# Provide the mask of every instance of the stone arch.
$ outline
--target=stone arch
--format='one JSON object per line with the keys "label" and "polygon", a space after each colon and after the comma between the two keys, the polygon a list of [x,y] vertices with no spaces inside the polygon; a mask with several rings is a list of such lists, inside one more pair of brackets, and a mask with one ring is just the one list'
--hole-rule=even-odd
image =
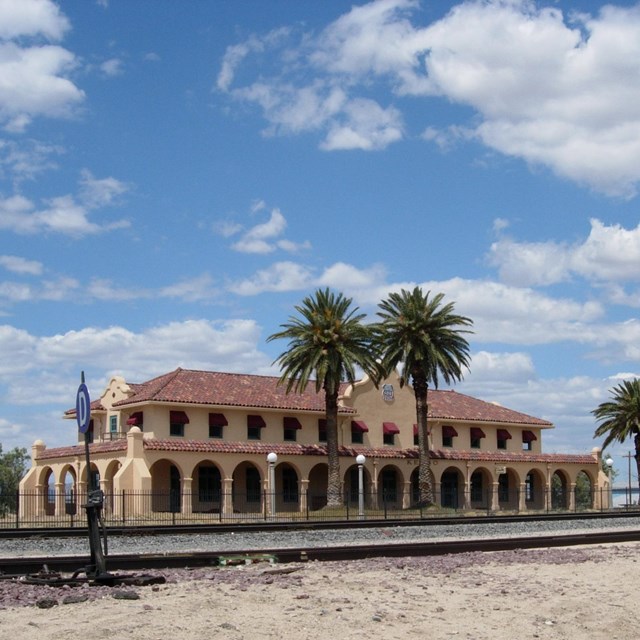
{"label": "stone arch", "polygon": [[298,511],[300,507],[300,474],[296,466],[288,462],[283,462],[276,465],[275,471],[276,510],[285,512]]}
{"label": "stone arch", "polygon": [[497,476],[498,489],[497,498],[497,504],[494,508],[502,510],[517,510],[519,507],[519,494],[520,488],[519,477],[513,468],[506,468],[505,472]]}
{"label": "stone arch", "polygon": [[152,510],[158,512],[168,512],[175,513],[180,512],[182,501],[182,482],[183,474],[178,464],[172,460],[167,458],[163,458],[156,461],[150,468],[152,492]]}
{"label": "stone arch", "polygon": [[460,469],[454,466],[450,466],[443,470],[440,477],[440,503],[442,507],[457,509],[462,508],[464,504],[464,477]]}
{"label": "stone arch", "polygon": [[[359,464],[353,463],[346,469],[343,480],[345,503],[350,506],[358,506],[359,502]],[[365,507],[369,502],[369,497],[371,493],[371,476],[369,470],[363,465],[363,488]]]}
{"label": "stone arch", "polygon": [[526,509],[536,511],[545,509],[546,486],[544,473],[540,469],[533,468],[526,473],[524,479],[524,500]]}
{"label": "stone arch", "polygon": [[251,513],[261,512],[263,508],[263,491],[262,486],[263,478],[260,469],[250,461],[243,461],[233,470],[233,506],[234,512]]}
{"label": "stone arch", "polygon": [[576,476],[575,487],[575,506],[576,510],[588,510],[593,508],[595,495],[593,479],[586,470],[580,470]]}
{"label": "stone arch", "polygon": [[378,502],[384,508],[397,509],[402,507],[403,481],[403,476],[401,471],[396,465],[388,464],[381,468],[378,474]]}
{"label": "stone arch", "polygon": [[[78,480],[75,468],[70,464],[65,464],[60,472],[60,485],[62,489],[64,504],[64,514],[73,516],[77,514],[78,508]],[[58,507],[56,511],[58,515],[61,511]]]}
{"label": "stone arch", "polygon": [[41,480],[37,483],[42,487],[43,494],[42,496],[44,513],[48,516],[54,516],[56,509],[56,497],[57,491],[55,473],[51,467],[44,467],[40,476]]}
{"label": "stone arch", "polygon": [[492,495],[492,483],[493,481],[491,472],[487,469],[483,467],[478,467],[472,473],[470,477],[469,490],[469,504],[471,509],[489,509],[491,505]]}
{"label": "stone arch", "polygon": [[310,510],[317,510],[323,508],[327,503],[328,469],[327,463],[318,463],[311,468],[308,477],[308,505]]}
{"label": "stone arch", "polygon": [[565,471],[558,469],[552,474],[550,488],[551,494],[550,496],[551,508],[555,510],[569,509],[569,502],[570,482],[568,476]]}
{"label": "stone arch", "polygon": [[222,473],[219,466],[211,460],[206,459],[198,462],[194,467],[191,474],[192,482],[192,511],[195,513],[220,513],[222,506]]}

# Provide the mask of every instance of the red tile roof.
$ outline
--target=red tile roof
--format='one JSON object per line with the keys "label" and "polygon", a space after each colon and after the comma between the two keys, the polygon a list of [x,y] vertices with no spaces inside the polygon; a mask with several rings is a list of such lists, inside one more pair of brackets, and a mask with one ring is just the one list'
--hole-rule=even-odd
{"label": "red tile roof", "polygon": [[450,390],[430,390],[428,394],[429,418],[444,419],[467,421],[480,421],[530,425],[542,427],[550,427],[553,423],[488,402]]}
{"label": "red tile roof", "polygon": [[[44,449],[37,459],[40,460],[63,457],[85,456],[85,450],[84,445],[72,445],[72,446]],[[95,443],[90,445],[90,454],[112,453],[121,451],[126,452],[127,448],[127,443],[126,439],[121,439],[108,442],[100,443]]]}
{"label": "red tile roof", "polygon": [[[316,393],[313,384],[308,385],[304,393],[285,393],[286,385],[277,385],[278,377],[178,369],[138,385],[130,385],[134,390],[134,394],[129,398],[115,403],[113,407],[123,407],[134,404],[153,402],[159,402],[281,409],[293,411],[325,411],[325,397],[323,392]],[[354,413],[350,408],[344,408],[342,413]]]}
{"label": "red tile roof", "polygon": [[[113,407],[124,407],[143,403],[156,402],[244,407],[267,408],[295,411],[325,411],[324,392],[316,393],[313,384],[308,385],[304,393],[285,393],[285,385],[278,385],[278,377],[189,370],[179,368],[174,371],[163,375],[144,383],[130,385],[134,392],[130,398],[115,403]],[[552,423],[453,391],[431,390],[428,395],[429,418],[449,420],[494,422],[544,427],[551,427]],[[341,407],[340,413],[355,413],[351,407]],[[344,393],[347,385],[343,384],[341,389]]]}

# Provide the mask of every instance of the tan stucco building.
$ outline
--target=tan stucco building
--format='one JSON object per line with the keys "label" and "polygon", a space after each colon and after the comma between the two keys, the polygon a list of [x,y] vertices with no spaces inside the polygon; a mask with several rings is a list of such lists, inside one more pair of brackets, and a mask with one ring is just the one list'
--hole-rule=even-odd
{"label": "tan stucco building", "polygon": [[[273,377],[177,369],[141,384],[128,383],[121,377],[112,378],[100,398],[91,402],[91,468],[106,496],[105,509],[116,515],[122,510],[172,511],[184,514],[219,513],[223,516],[263,511],[272,507],[268,454],[274,453],[275,505],[278,512],[307,512],[325,505],[327,474],[324,396],[310,386],[304,394],[287,394]],[[545,454],[542,449],[543,433],[554,426],[549,422],[453,391],[429,390],[429,424],[433,479],[439,505],[462,510],[527,511],[576,507],[576,485],[590,487],[587,508],[607,507],[607,476],[601,472],[600,449],[581,455]],[[358,500],[358,454],[364,454],[364,491],[367,509],[409,509],[416,503],[418,460],[413,389],[401,386],[394,375],[377,389],[368,378],[340,389],[339,434],[341,474],[347,504]],[[80,433],[77,445],[49,450],[41,440],[32,447],[32,467],[20,484],[22,492],[36,497],[22,502],[22,510],[44,516],[63,513],[70,492],[79,497],[87,491],[84,436]],[[69,410],[64,417],[75,420],[75,410]]]}

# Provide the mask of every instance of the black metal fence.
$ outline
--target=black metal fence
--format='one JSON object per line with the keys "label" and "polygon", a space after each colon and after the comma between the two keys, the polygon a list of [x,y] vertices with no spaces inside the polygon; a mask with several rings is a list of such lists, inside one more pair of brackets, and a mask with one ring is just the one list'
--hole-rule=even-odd
{"label": "black metal fence", "polygon": [[[105,494],[102,512],[103,521],[108,526],[141,526],[252,523],[264,521],[295,522],[299,521],[384,520],[396,519],[418,520],[436,516],[459,515],[600,511],[608,510],[610,496],[605,488],[587,492],[577,490],[573,496],[554,489],[521,496],[519,490],[500,492],[463,492],[444,486],[435,497],[439,507],[423,508],[418,506],[415,492],[408,496],[392,491],[380,491],[379,495],[365,494],[361,507],[357,492],[346,491],[343,507],[327,507],[327,495],[314,493],[302,494],[290,491],[274,494],[267,492],[217,493],[145,492],[126,491]],[[60,494],[51,491],[44,495],[40,493],[19,493],[12,495],[0,495],[0,529],[67,527],[86,526],[85,497],[70,491]],[[638,506],[626,505],[617,509],[632,510]]]}

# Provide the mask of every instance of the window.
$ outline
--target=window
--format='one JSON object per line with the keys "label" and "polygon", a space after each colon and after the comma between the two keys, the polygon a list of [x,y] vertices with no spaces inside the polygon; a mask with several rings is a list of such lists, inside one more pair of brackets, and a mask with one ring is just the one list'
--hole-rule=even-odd
{"label": "window", "polygon": [[170,436],[180,437],[184,437],[184,424],[180,423],[171,423],[170,426]]}
{"label": "window", "polygon": [[395,445],[395,435],[399,433],[399,428],[395,423],[391,422],[383,422],[383,443],[386,445]]}
{"label": "window", "polygon": [[497,429],[497,449],[502,450],[507,450],[507,441],[512,438],[511,434],[507,430],[503,429]]}
{"label": "window", "polygon": [[266,427],[266,424],[263,418],[259,415],[247,415],[247,440],[261,440],[261,432],[264,427]]}
{"label": "window", "polygon": [[293,417],[283,417],[283,437],[284,441],[291,441],[295,442],[297,439],[297,431],[302,428],[302,426],[297,418]]}
{"label": "window", "polygon": [[419,430],[418,425],[414,423],[413,428],[413,442],[414,446],[419,446]]}
{"label": "window", "polygon": [[127,425],[132,426],[138,426],[142,431],[143,427],[143,412],[139,411],[131,414],[127,421]]}
{"label": "window", "polygon": [[112,415],[114,416],[110,416],[109,429],[110,433],[112,434],[117,433],[118,427],[118,419],[116,415]]}
{"label": "window", "polygon": [[525,429],[522,433],[522,449],[526,451],[531,451],[533,448],[533,441],[537,440],[537,437],[534,432]]}
{"label": "window", "polygon": [[363,444],[364,440],[363,434],[368,431],[368,427],[363,421],[355,420],[351,420],[351,442],[354,444]]}
{"label": "window", "polygon": [[459,436],[456,430],[453,426],[447,425],[442,426],[442,437],[443,447],[449,448],[453,447],[453,438]]}
{"label": "window", "polygon": [[223,425],[211,425],[210,423],[209,428],[209,438],[223,439]]}
{"label": "window", "polygon": [[184,437],[185,431],[184,425],[189,423],[189,419],[187,415],[184,411],[170,411],[170,436],[180,437]]}
{"label": "window", "polygon": [[486,437],[484,433],[481,428],[473,427],[470,430],[470,444],[471,448],[475,448],[477,449],[481,448],[481,440]]}
{"label": "window", "polygon": [[326,419],[318,419],[318,442],[327,442],[327,432]]}
{"label": "window", "polygon": [[481,502],[483,499],[483,477],[481,472],[476,471],[471,475],[470,486],[470,497],[471,501],[476,502]]}
{"label": "window", "polygon": [[209,413],[209,438],[215,438],[219,439],[223,438],[223,432],[224,426],[228,426],[228,422],[224,414],[218,413]]}

